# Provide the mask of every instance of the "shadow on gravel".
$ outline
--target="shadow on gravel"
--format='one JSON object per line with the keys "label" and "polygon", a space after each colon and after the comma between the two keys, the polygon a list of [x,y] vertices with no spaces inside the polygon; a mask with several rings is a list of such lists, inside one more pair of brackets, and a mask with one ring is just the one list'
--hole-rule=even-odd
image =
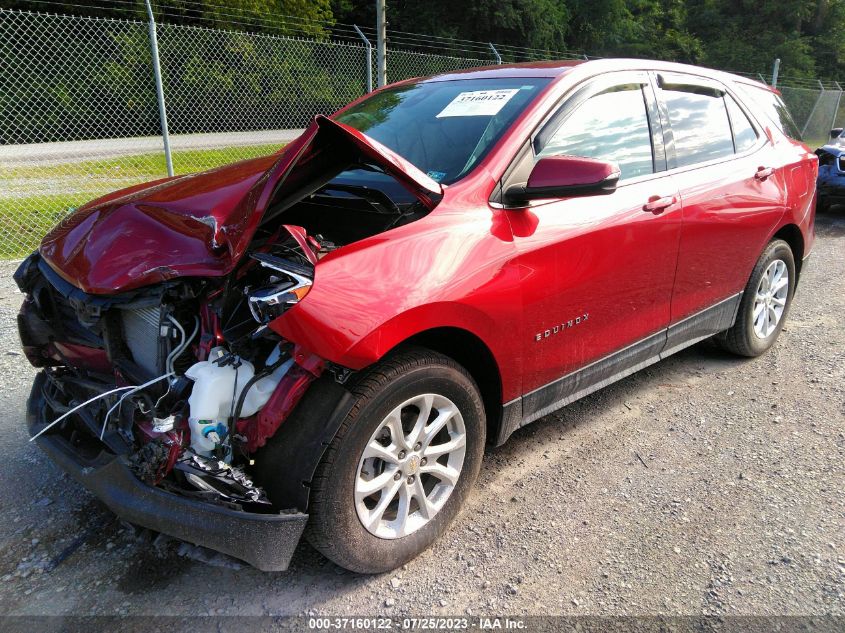
{"label": "shadow on gravel", "polygon": [[[626,401],[655,388],[687,388],[692,386],[683,381],[690,377],[727,371],[755,360],[736,356],[706,341],[691,347],[634,374],[608,386],[514,432],[504,446],[486,451],[490,455],[517,457],[519,452],[529,447],[525,440],[532,437],[542,429],[551,432],[567,432],[579,425],[589,425],[592,419],[615,409],[626,406]],[[485,469],[482,464],[482,478]]]}
{"label": "shadow on gravel", "polygon": [[[179,556],[175,551],[159,551],[151,542],[141,539],[129,550],[111,555],[122,557],[121,573],[113,580],[114,588],[127,595],[145,595],[179,585],[184,578],[199,573],[207,583],[250,587],[253,583],[265,584],[270,591],[283,591],[296,578],[295,585],[318,586],[341,594],[352,589],[372,576],[352,573],[330,562],[303,540],[297,548],[288,571],[266,574],[245,566],[240,570],[217,568]],[[515,432],[504,446],[486,451],[489,460],[482,464],[481,483],[496,477],[501,468],[494,461],[518,459],[533,448],[531,440],[538,432],[544,435],[564,433],[584,424],[589,425],[593,419],[623,406],[642,392],[663,388],[689,388],[685,380],[692,376],[727,371],[750,360],[738,358],[708,344],[699,344],[605,388]],[[83,541],[94,550],[104,549],[106,541],[114,539],[120,524],[101,503],[93,499],[74,512],[74,523],[90,534]],[[99,535],[88,532],[99,528]],[[307,608],[307,598],[301,607]]]}
{"label": "shadow on gravel", "polygon": [[816,215],[816,232],[818,236],[827,237],[845,237],[845,205],[839,205],[831,207],[826,213]]}
{"label": "shadow on gravel", "polygon": [[[47,571],[51,572],[71,558],[86,545],[96,550],[104,546],[106,542],[116,538],[120,526],[117,517],[111,513],[105,505],[93,498],[89,498],[85,503],[69,512],[76,536],[55,553],[50,560]],[[52,540],[59,535],[43,535],[42,540]],[[66,534],[63,530],[62,534]]]}
{"label": "shadow on gravel", "polygon": [[[158,589],[165,589],[181,577],[187,574],[194,573],[198,564],[175,554],[164,556],[156,551],[150,543],[147,547],[138,547],[131,555],[126,557],[123,573],[115,581],[115,587],[124,594],[133,595],[142,595]],[[205,569],[201,569],[201,575],[206,576]]]}

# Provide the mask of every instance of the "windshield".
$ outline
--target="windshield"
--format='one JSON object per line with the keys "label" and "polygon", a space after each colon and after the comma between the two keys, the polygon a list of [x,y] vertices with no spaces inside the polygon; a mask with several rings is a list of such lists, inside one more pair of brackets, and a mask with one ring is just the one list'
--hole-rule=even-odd
{"label": "windshield", "polygon": [[397,153],[415,165],[436,181],[446,184],[454,182],[469,172],[486,154],[503,133],[550,80],[533,78],[498,78],[419,83],[392,88],[376,94],[339,115],[337,120],[364,133]]}

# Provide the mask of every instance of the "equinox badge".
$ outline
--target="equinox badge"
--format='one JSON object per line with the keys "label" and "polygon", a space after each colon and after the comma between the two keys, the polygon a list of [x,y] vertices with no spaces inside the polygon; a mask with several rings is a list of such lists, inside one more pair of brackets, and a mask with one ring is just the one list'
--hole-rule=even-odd
{"label": "equinox badge", "polygon": [[541,341],[559,333],[587,321],[589,316],[589,315],[586,311],[584,314],[573,319],[563,322],[541,332],[538,332],[535,336],[535,341]]}

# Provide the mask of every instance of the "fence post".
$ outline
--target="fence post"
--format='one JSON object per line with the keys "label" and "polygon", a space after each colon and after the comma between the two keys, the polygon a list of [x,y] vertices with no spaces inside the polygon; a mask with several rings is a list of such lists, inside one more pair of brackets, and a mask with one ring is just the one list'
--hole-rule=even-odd
{"label": "fence post", "polygon": [[160,119],[160,123],[165,155],[167,174],[172,177],[174,175],[165,102],[161,74],[157,38],[156,25],[151,5],[150,0],[145,0],[149,21],[149,34],[152,62],[155,80],[156,90]]}
{"label": "fence post", "polygon": [[493,53],[496,61],[497,65],[501,65],[502,63],[502,59],[500,55],[492,42],[488,42],[489,46]]}
{"label": "fence post", "polygon": [[386,15],[385,0],[376,0],[377,44],[377,78],[379,87],[386,85],[387,81],[386,56]]}
{"label": "fence post", "polygon": [[772,74],[772,87],[777,88],[777,83],[779,72],[780,65],[781,61],[780,58],[775,58],[774,62]]}
{"label": "fence post", "polygon": [[805,136],[807,128],[814,115],[819,103],[824,96],[824,90],[822,85],[822,89],[819,94],[810,113],[810,114],[805,122],[801,132],[802,137]]}
{"label": "fence post", "polygon": [[839,91],[837,97],[836,105],[833,111],[832,120],[831,124],[829,128],[828,132],[836,127],[837,118],[842,96],[842,87],[839,83],[834,81],[834,83]]}
{"label": "fence post", "polygon": [[353,24],[354,29],[365,44],[367,53],[367,65],[366,69],[367,85],[367,93],[372,92],[372,46],[369,40],[359,28]]}

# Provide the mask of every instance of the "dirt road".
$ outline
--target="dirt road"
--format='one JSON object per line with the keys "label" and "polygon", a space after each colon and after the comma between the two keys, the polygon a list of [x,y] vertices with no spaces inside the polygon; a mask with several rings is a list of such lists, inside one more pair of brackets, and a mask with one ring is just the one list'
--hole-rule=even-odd
{"label": "dirt road", "polygon": [[[116,157],[163,152],[163,142],[161,136],[101,139],[16,145],[0,145],[0,168],[28,167],[32,166],[45,167],[83,161],[101,161]],[[238,132],[170,135],[172,151],[217,149],[256,145],[277,144],[282,145],[291,141],[302,133],[303,129],[267,130]]]}

